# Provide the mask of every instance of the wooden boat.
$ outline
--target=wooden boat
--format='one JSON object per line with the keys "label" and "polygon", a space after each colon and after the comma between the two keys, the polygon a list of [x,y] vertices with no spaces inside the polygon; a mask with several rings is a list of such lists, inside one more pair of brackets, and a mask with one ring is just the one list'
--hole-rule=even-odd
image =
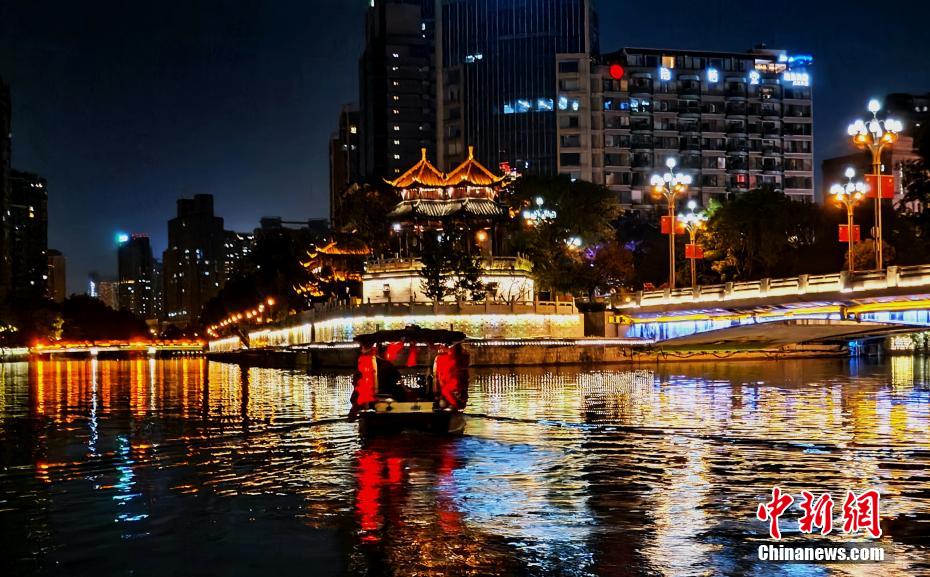
{"label": "wooden boat", "polygon": [[349,418],[358,417],[360,434],[365,436],[389,434],[407,430],[418,430],[447,435],[463,434],[465,427],[464,408],[467,401],[468,373],[468,357],[460,345],[466,338],[464,333],[446,330],[433,330],[412,326],[399,330],[381,331],[356,337],[360,347],[358,367],[354,380],[353,408]]}

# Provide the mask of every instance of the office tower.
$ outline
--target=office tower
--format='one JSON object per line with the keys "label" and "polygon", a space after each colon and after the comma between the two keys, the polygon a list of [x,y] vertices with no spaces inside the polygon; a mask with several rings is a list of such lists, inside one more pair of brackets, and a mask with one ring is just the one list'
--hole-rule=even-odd
{"label": "office tower", "polygon": [[371,3],[366,15],[366,45],[360,61],[360,120],[362,135],[361,174],[373,182],[380,182],[380,178],[395,178],[405,168],[416,162],[423,147],[433,150],[435,146],[435,89],[432,36],[434,0],[380,0]]}
{"label": "office tower", "polygon": [[11,170],[9,174],[9,234],[12,292],[14,300],[21,299],[41,298],[47,296],[47,280],[48,272],[47,249],[48,220],[47,215],[47,189],[45,180],[35,174]]}
{"label": "office tower", "polygon": [[66,260],[64,256],[60,251],[53,249],[47,250],[48,276],[47,288],[49,297],[54,301],[60,303],[67,297],[66,284]]}
{"label": "office tower", "polygon": [[157,313],[154,277],[154,260],[149,237],[141,234],[134,234],[128,237],[122,236],[118,249],[118,305],[121,310],[126,310],[144,319],[152,319],[157,318]]}
{"label": "office tower", "polygon": [[341,108],[337,132],[331,137],[329,154],[330,166],[330,219],[335,229],[340,226],[339,218],[341,213],[340,199],[344,191],[351,185],[360,181],[362,177],[360,167],[360,133],[359,129],[360,117],[358,106],[346,105]]}
{"label": "office tower", "polygon": [[163,262],[165,295],[164,300],[166,321],[180,325],[189,325],[198,321],[203,307],[220,289],[224,281],[224,264],[225,260],[223,219],[213,215],[213,195],[199,194],[190,199],[182,198],[177,201],[177,216],[168,222],[168,247],[164,252]]}
{"label": "office tower", "polygon": [[[583,53],[595,55],[599,52],[596,14],[589,0],[532,0],[517,2],[502,2],[495,0],[441,0],[435,31],[435,48],[437,69],[438,169],[449,169],[465,159],[468,146],[474,146],[477,154],[493,169],[504,163],[523,172],[553,174],[557,170],[556,87],[556,55],[560,53]],[[401,165],[410,166],[416,159],[406,159]]]}
{"label": "office tower", "polygon": [[558,172],[608,186],[626,207],[648,207],[659,201],[651,195],[650,176],[666,172],[665,161],[675,157],[679,170],[694,178],[689,194],[706,206],[711,199],[723,199],[734,193],[760,187],[773,187],[798,200],[813,200],[811,57],[762,48],[741,52],[626,48],[592,61],[586,53],[560,55],[558,61],[558,92],[555,105],[558,122]]}
{"label": "office tower", "polygon": [[255,235],[247,233],[241,233],[228,230],[224,232],[224,253],[225,257],[224,264],[224,277],[227,281],[242,271],[242,265],[251,253]]}

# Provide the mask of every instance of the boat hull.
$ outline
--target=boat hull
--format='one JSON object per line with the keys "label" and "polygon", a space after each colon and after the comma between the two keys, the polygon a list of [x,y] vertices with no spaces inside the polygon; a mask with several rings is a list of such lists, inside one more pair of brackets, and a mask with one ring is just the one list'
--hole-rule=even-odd
{"label": "boat hull", "polygon": [[391,434],[409,430],[425,431],[443,435],[460,435],[464,433],[465,425],[465,419],[463,413],[459,411],[435,410],[431,402],[402,402],[380,401],[375,403],[373,409],[362,411],[359,415],[359,432],[364,436]]}

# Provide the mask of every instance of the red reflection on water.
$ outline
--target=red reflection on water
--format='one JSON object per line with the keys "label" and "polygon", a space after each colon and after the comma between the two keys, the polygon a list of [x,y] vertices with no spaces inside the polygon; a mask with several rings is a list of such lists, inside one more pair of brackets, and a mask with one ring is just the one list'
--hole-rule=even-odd
{"label": "red reflection on water", "polygon": [[[453,445],[443,442],[431,443],[432,439],[412,443],[405,436],[392,439],[384,439],[357,452],[355,511],[362,541],[372,543],[382,541],[385,530],[394,528],[404,533],[405,538],[425,542],[435,540],[436,534],[419,534],[419,524],[404,523],[405,515],[415,515],[421,519],[434,517],[442,529],[442,534],[448,536],[462,533],[464,529],[461,512],[456,508],[451,478],[458,465]],[[420,503],[434,503],[435,511],[406,511],[407,504],[413,501]],[[417,492],[435,493],[435,499],[410,499]],[[411,471],[415,472],[420,484],[411,483]]]}

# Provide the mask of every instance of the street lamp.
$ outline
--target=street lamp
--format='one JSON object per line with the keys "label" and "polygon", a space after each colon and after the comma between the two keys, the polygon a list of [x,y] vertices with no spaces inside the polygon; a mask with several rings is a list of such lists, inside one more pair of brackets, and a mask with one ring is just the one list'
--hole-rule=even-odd
{"label": "street lamp", "polygon": [[686,214],[681,213],[677,216],[683,223],[690,236],[690,254],[685,255],[690,261],[691,282],[693,291],[697,285],[696,278],[696,273],[695,260],[701,258],[696,243],[696,233],[703,228],[708,218],[704,212],[696,213],[695,210],[697,204],[694,200],[690,200],[687,205],[690,213]]}
{"label": "street lamp", "polygon": [[674,171],[677,164],[676,160],[670,157],[666,161],[667,172],[662,175],[653,175],[650,180],[655,196],[664,196],[668,204],[669,230],[669,289],[675,289],[675,235],[676,231],[675,214],[676,198],[687,191],[688,187],[693,181],[690,175],[678,173]]}
{"label": "street lamp", "polygon": [[875,252],[876,268],[880,270],[883,266],[882,217],[881,152],[888,146],[893,146],[903,128],[902,122],[893,118],[878,119],[877,114],[881,108],[881,103],[873,98],[868,104],[868,109],[873,117],[867,122],[857,120],[848,126],[848,133],[851,137],[854,145],[871,153],[872,167],[872,172],[876,180],[875,203],[875,225],[873,233],[875,244]]}
{"label": "street lamp", "polygon": [[864,198],[865,194],[868,190],[868,186],[862,182],[854,182],[855,171],[851,166],[844,171],[847,179],[847,184],[832,184],[830,191],[838,205],[845,206],[847,213],[847,232],[849,248],[848,251],[848,269],[850,273],[854,272],[854,255],[853,257],[855,239],[854,230],[854,220],[853,215],[854,207]]}

